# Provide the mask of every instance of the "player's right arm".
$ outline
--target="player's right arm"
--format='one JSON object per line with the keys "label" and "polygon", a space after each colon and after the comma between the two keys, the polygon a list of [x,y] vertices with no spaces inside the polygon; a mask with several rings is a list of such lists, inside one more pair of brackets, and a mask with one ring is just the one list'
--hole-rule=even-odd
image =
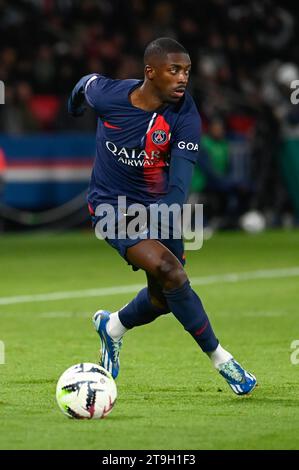
{"label": "player's right arm", "polygon": [[68,113],[75,117],[78,117],[83,115],[86,108],[84,105],[85,101],[85,89],[87,85],[88,87],[88,82],[97,78],[97,74],[90,74],[81,78],[75,86],[72,91],[70,96],[68,100]]}
{"label": "player's right arm", "polygon": [[82,77],[74,87],[68,100],[68,113],[75,117],[82,116],[86,108],[86,103],[90,106],[100,115],[104,114],[107,95],[107,91],[115,81],[98,74],[94,73]]}

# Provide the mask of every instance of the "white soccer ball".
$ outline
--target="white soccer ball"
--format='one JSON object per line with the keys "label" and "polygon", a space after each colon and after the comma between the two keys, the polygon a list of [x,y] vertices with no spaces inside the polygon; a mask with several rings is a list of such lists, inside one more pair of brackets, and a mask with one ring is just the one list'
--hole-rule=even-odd
{"label": "white soccer ball", "polygon": [[62,412],[69,417],[79,419],[98,419],[106,417],[112,410],[117,397],[117,390],[115,382],[111,375],[107,370],[100,366],[92,363],[81,363],[70,367],[62,374],[58,381],[56,389],[56,396],[57,402]]}
{"label": "white soccer ball", "polygon": [[266,220],[263,214],[257,211],[253,211],[246,212],[240,219],[240,225],[243,230],[249,233],[253,234],[262,232],[266,227]]}

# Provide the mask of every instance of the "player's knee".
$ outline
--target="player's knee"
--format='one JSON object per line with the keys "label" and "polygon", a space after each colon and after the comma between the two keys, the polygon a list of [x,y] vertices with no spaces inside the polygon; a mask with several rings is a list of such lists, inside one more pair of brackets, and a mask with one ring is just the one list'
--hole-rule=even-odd
{"label": "player's knee", "polygon": [[165,259],[161,259],[158,270],[159,272],[159,276],[163,289],[168,290],[175,289],[181,287],[187,280],[187,276],[182,266],[176,258],[173,256]]}

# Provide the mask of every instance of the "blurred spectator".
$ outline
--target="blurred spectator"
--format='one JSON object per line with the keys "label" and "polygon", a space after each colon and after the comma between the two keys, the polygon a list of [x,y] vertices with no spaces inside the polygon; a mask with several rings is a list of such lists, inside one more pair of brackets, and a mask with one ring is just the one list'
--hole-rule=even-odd
{"label": "blurred spectator", "polygon": [[[15,2],[0,0],[0,34],[3,39],[0,48],[0,79],[6,84],[6,105],[0,107],[0,131],[17,134],[40,131],[60,131],[65,130],[94,131],[96,120],[90,111],[84,120],[71,120],[66,113],[66,97],[80,77],[88,73],[96,72],[116,78],[142,78],[142,54],[147,43],[159,36],[171,36],[183,43],[190,53],[192,64],[190,87],[196,101],[204,123],[213,121],[210,135],[203,139],[203,147],[210,154],[210,175],[201,173],[201,186],[211,185],[211,167],[219,184],[232,169],[234,154],[225,157],[225,139],[215,139],[217,124],[213,120],[215,115],[220,116],[225,126],[233,136],[241,137],[251,160],[251,178],[255,183],[252,205],[266,211],[269,204],[269,193],[278,188],[277,211],[281,212],[289,203],[276,161],[277,149],[281,137],[299,134],[299,109],[290,104],[290,78],[299,79],[298,25],[296,21],[296,4],[286,0],[264,0],[244,2],[237,0],[127,0],[72,0],[48,1],[22,0]],[[241,211],[239,201],[247,201],[249,184],[243,182],[235,192],[238,202],[236,211]],[[226,201],[226,209],[231,205]]]}
{"label": "blurred spectator", "polygon": [[40,123],[33,115],[30,110],[30,102],[33,96],[31,86],[26,82],[19,82],[14,87],[10,86],[6,86],[5,91],[5,105],[0,108],[1,119],[0,122],[0,131],[3,132],[15,134],[20,134],[28,132],[36,131],[40,129]]}
{"label": "blurred spectator", "polygon": [[214,228],[234,228],[240,215],[247,209],[250,187],[249,182],[236,176],[233,171],[229,145],[226,135],[223,121],[218,117],[211,119],[207,134],[203,136],[198,164],[195,169],[192,185],[192,194],[189,202],[200,202],[205,204],[205,210],[206,222]]}
{"label": "blurred spectator", "polygon": [[[94,0],[49,2],[23,1],[12,3],[7,0],[1,0],[0,4],[2,45],[0,49],[0,79],[13,88],[12,94],[16,95],[17,82],[26,83],[33,95],[52,94],[64,105],[68,92],[80,77],[86,73],[97,72],[120,78],[135,76],[141,77],[140,61],[145,45],[157,36],[171,36],[181,41],[190,52],[193,63],[191,82],[201,112],[208,119],[216,113],[232,114],[241,106],[252,106],[250,93],[259,92],[258,81],[263,69],[273,60],[296,62],[298,57],[296,37],[298,33],[292,12],[270,0],[252,1],[247,3],[229,0],[187,0],[183,2],[164,0],[128,0],[125,4],[120,0]],[[28,130],[26,124],[14,124],[10,119],[4,127],[11,132]],[[17,108],[24,108],[24,101],[19,107],[13,100],[7,104],[26,119],[26,113]],[[44,128],[44,123],[32,127]],[[54,124],[47,129],[56,130]]]}

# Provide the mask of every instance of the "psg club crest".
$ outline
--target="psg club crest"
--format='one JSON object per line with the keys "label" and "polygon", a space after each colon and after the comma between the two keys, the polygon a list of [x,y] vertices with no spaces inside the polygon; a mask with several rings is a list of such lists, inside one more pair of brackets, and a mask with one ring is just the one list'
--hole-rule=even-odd
{"label": "psg club crest", "polygon": [[167,133],[163,130],[155,130],[152,135],[152,139],[153,143],[157,144],[158,145],[164,144],[167,140]]}

